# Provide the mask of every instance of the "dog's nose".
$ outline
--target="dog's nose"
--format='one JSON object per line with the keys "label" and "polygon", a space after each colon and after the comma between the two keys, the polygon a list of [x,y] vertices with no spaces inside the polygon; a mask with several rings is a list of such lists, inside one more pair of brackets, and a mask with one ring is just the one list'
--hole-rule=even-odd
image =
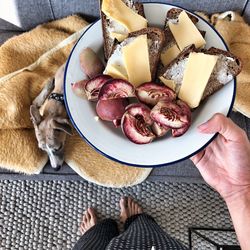
{"label": "dog's nose", "polygon": [[62,166],[61,165],[57,165],[54,169],[55,171],[59,171],[60,170]]}
{"label": "dog's nose", "polygon": [[63,162],[63,157],[61,155],[51,154],[49,156],[51,165],[54,170],[56,171],[60,170],[61,166],[62,167],[64,160]]}

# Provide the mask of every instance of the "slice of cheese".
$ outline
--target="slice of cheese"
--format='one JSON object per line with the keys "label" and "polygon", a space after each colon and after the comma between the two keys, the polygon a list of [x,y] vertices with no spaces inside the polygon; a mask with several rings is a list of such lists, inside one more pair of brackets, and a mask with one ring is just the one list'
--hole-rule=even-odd
{"label": "slice of cheese", "polygon": [[171,47],[165,50],[161,53],[161,61],[164,66],[166,66],[172,61],[179,55],[180,51],[176,44]]}
{"label": "slice of cheese", "polygon": [[103,0],[102,5],[102,10],[108,18],[111,18],[126,27],[128,31],[128,33],[142,29],[147,27],[147,21],[145,18],[138,14],[130,8],[121,0]]}
{"label": "slice of cheese", "polygon": [[176,24],[169,22],[169,27],[180,49],[181,50],[182,50],[187,46],[194,44],[196,48],[200,48],[206,44],[206,42],[197,28],[188,16],[186,12],[182,11],[179,16],[178,20],[180,20]]}
{"label": "slice of cheese", "polygon": [[149,57],[149,53],[147,35],[140,35],[127,45],[122,48],[123,61],[128,75],[129,82],[130,82],[136,87],[145,82],[147,82],[151,81],[151,75]]}
{"label": "slice of cheese", "polygon": [[105,70],[105,74],[110,75],[112,77],[116,79],[119,79],[128,80],[128,74],[127,76],[126,70],[123,66],[119,65],[112,65],[108,64]]}
{"label": "slice of cheese", "polygon": [[180,89],[178,97],[182,100],[186,102],[192,109],[198,107],[209,79],[212,72],[217,61],[218,56],[203,54],[205,53],[190,53],[187,64],[185,69],[184,74],[183,80]]}
{"label": "slice of cheese", "polygon": [[176,89],[176,85],[174,81],[172,80],[165,79],[163,76],[160,76],[159,78],[166,86],[175,91]]}
{"label": "slice of cheese", "polygon": [[120,43],[121,42],[127,38],[128,37],[128,33],[126,34],[124,34],[116,32],[111,32],[110,35],[113,39],[117,39]]}

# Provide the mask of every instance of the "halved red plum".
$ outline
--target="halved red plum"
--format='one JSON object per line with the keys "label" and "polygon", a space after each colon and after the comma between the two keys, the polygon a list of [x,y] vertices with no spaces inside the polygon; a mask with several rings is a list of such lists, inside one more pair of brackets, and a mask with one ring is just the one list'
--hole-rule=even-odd
{"label": "halved red plum", "polygon": [[121,98],[134,97],[135,95],[135,90],[133,85],[128,82],[124,80],[118,79],[114,79],[104,84],[100,90],[98,99],[101,100],[106,100],[110,99]]}
{"label": "halved red plum", "polygon": [[175,137],[179,137],[186,133],[190,126],[191,125],[185,125],[184,127],[177,129],[172,129],[172,136]]}
{"label": "halved red plum", "polygon": [[156,122],[154,122],[152,126],[152,130],[154,134],[158,137],[161,137],[167,134],[167,133],[170,129],[171,128],[167,128],[162,126]]}
{"label": "halved red plum", "polygon": [[162,85],[152,82],[147,82],[149,83],[145,83],[136,88],[136,94],[139,100],[144,103],[152,106],[156,105],[160,100],[169,100],[171,101],[176,99],[176,93],[172,90],[166,86]]}
{"label": "halved red plum", "polygon": [[185,133],[186,133],[189,128],[191,124],[191,116],[192,114],[189,106],[184,102],[180,100],[178,100],[177,103],[182,109],[184,114],[185,113],[186,113],[188,117],[188,122],[184,127],[177,129],[172,129],[172,133],[173,137],[177,137],[181,136]]}
{"label": "halved red plum", "polygon": [[118,99],[103,100],[99,100],[97,103],[96,107],[96,111],[100,119],[107,121],[112,121],[116,127],[118,127],[121,119],[124,113],[125,113],[125,109],[129,102],[128,101],[126,98],[116,98]]}
{"label": "halved red plum", "polygon": [[88,100],[93,101],[97,101],[100,90],[103,85],[112,79],[113,78],[107,75],[100,75],[91,79],[86,83],[85,88],[85,92]]}
{"label": "halved red plum", "polygon": [[82,80],[75,83],[72,83],[71,86],[72,89],[74,94],[81,98],[86,98],[85,86],[88,81],[89,80]]}
{"label": "halved red plum", "polygon": [[81,52],[79,57],[80,61],[80,64],[81,68],[86,75],[90,78],[92,78],[100,74],[104,71],[104,65],[96,53],[90,48],[84,48]]}
{"label": "halved red plum", "polygon": [[166,128],[172,128],[176,129],[184,127],[184,126],[190,122],[189,119],[187,112],[183,111],[183,107],[179,106],[177,101],[173,102],[166,100],[164,100],[157,103],[157,104],[152,110],[150,115],[153,120],[158,123],[162,126]]}
{"label": "halved red plum", "polygon": [[112,121],[115,127],[117,128],[121,126],[121,119],[117,119]]}
{"label": "halved red plum", "polygon": [[150,112],[151,110],[146,106],[142,104],[132,104],[128,106],[127,105],[126,111],[123,116],[122,118],[121,125],[123,133],[124,133],[129,140],[137,144],[146,144],[152,142],[152,141],[155,137],[155,136],[151,129],[151,125],[153,124],[153,120],[150,117]]}

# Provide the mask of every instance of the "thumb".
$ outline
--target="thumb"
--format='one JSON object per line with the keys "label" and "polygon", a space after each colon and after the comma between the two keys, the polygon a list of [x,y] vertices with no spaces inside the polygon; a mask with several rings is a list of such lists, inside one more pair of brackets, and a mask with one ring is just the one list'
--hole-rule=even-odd
{"label": "thumb", "polygon": [[241,141],[242,141],[242,136],[246,133],[242,129],[235,124],[232,120],[219,113],[216,113],[211,119],[204,123],[199,126],[198,129],[201,133],[208,133],[206,134],[218,133],[222,135],[225,139],[236,142]]}

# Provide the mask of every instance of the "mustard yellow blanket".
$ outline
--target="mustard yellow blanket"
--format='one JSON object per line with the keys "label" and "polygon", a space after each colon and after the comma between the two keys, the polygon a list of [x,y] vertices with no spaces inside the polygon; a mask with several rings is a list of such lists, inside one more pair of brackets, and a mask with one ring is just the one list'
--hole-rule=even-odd
{"label": "mustard yellow blanket", "polygon": [[234,106],[234,110],[237,111],[250,118],[250,27],[238,13],[232,11],[228,11],[221,14],[214,14],[210,17],[209,17],[203,13],[198,13],[210,22],[217,29],[224,39],[228,46],[231,52],[238,56],[243,62],[243,67],[242,72],[238,75],[237,80],[237,85],[236,98]]}
{"label": "mustard yellow blanket", "polygon": [[[38,148],[32,124],[30,120],[29,108],[33,100],[39,93],[50,78],[53,77],[58,68],[65,62],[70,52],[75,41],[80,35],[87,23],[81,18],[77,16],[71,16],[66,18],[41,25],[31,31],[12,38],[5,43],[0,48],[0,153],[0,166],[14,171],[29,174],[38,174],[42,169],[48,160],[47,155]],[[120,187],[134,185],[146,179],[152,169],[135,168],[122,165],[109,160],[97,153],[84,142],[75,131],[74,136],[67,138],[65,150],[65,160],[69,166],[85,179],[104,186]]]}

